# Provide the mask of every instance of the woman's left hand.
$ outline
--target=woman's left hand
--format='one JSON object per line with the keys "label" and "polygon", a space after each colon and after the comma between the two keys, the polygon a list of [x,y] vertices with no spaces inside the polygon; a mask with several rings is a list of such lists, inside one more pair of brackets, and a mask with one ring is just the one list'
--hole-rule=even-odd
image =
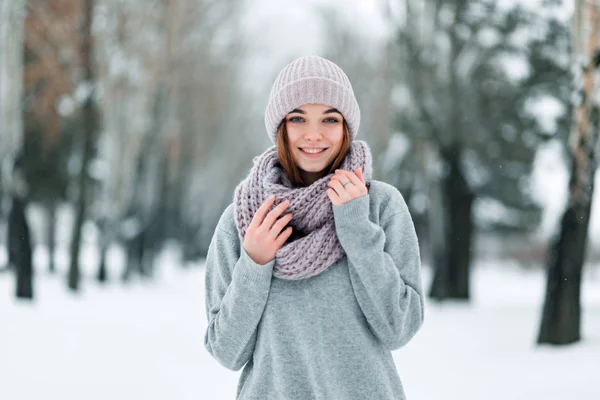
{"label": "woman's left hand", "polygon": [[357,168],[355,172],[347,171],[338,169],[328,183],[329,189],[326,191],[328,196],[334,205],[342,205],[356,198],[364,196],[368,194],[368,191],[364,177],[363,177],[361,168]]}

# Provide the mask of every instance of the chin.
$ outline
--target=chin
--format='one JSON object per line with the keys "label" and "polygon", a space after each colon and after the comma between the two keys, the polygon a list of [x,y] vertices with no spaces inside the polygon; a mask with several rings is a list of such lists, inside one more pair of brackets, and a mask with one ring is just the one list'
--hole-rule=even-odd
{"label": "chin", "polygon": [[328,165],[299,165],[299,167],[303,170],[307,172],[319,172],[324,170],[327,166]]}

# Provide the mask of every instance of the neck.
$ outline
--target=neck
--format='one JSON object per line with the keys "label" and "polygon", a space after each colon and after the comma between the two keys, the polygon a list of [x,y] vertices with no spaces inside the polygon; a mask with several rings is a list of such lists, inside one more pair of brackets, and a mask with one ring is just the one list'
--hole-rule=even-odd
{"label": "neck", "polygon": [[322,177],[326,174],[325,170],[317,172],[309,172],[301,170],[300,169],[300,174],[302,179],[305,184],[305,186],[309,186],[316,181]]}

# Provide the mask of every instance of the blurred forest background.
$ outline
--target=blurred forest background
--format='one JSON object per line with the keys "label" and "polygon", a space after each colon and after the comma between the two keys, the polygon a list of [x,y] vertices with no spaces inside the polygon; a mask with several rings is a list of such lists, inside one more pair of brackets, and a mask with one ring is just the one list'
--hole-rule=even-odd
{"label": "blurred forest background", "polygon": [[[502,0],[373,0],[347,10],[337,1],[290,2],[231,0],[0,0],[0,277],[14,279],[15,297],[35,300],[35,282],[41,274],[64,280],[64,289],[77,293],[87,286],[159,279],[157,257],[165,248],[176,249],[182,269],[205,256],[217,219],[232,199],[234,186],[248,173],[252,159],[269,145],[262,120],[270,85],[283,65],[303,54],[317,53],[339,64],[352,81],[363,115],[359,138],[368,142],[374,152],[374,178],[394,184],[408,201],[418,232],[424,264],[433,272],[427,295],[433,300],[470,300],[470,274],[479,260],[491,259],[547,271],[547,289],[538,336],[539,343],[568,344],[580,340],[580,286],[586,270],[597,270],[600,259],[600,227],[591,220],[598,140],[597,66],[600,62],[598,3],[591,1],[534,0],[525,2]],[[83,258],[94,262],[82,267]]]}

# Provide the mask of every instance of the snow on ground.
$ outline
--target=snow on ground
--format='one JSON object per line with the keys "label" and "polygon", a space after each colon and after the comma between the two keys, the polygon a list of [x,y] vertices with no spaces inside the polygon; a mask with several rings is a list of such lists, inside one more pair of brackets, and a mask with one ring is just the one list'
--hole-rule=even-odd
{"label": "snow on ground", "polygon": [[[0,274],[0,400],[30,400],[43,398],[78,399],[234,399],[239,372],[228,371],[209,356],[203,345],[203,335],[206,328],[203,287],[204,269],[198,265],[185,269],[177,267],[173,254],[164,254],[160,262],[157,282],[134,282],[127,288],[115,281],[102,288],[89,279],[94,268],[88,267],[81,295],[67,293],[62,275],[52,276],[40,271],[35,285],[37,299],[31,305],[13,300],[14,283],[11,274]],[[600,280],[597,274],[587,273],[583,287],[583,342],[566,348],[536,347],[535,342],[545,282],[541,271],[522,271],[512,264],[479,263],[473,275],[473,302],[469,304],[435,304],[427,302],[425,325],[406,347],[393,353],[409,400],[458,399],[462,400],[559,399],[596,400],[600,398],[600,388],[597,384],[597,372],[600,359]],[[424,279],[427,284],[431,275],[424,269]]]}

